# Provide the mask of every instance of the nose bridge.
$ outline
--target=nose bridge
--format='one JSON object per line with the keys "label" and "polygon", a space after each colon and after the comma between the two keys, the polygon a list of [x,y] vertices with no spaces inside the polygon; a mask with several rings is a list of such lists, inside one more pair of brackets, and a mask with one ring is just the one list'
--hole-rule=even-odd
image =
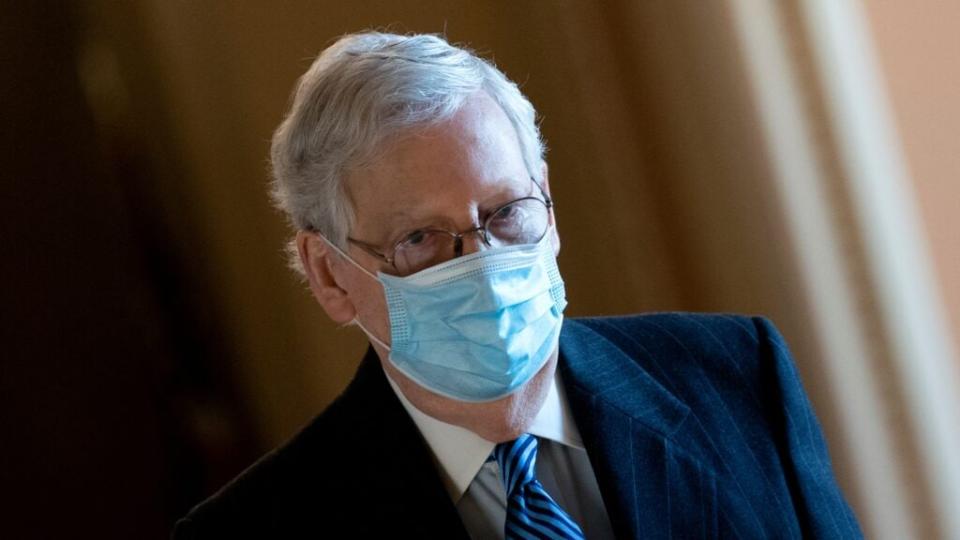
{"label": "nose bridge", "polygon": [[460,256],[469,254],[484,250],[490,247],[486,242],[484,238],[484,230],[481,228],[473,228],[459,234],[458,251],[455,255]]}

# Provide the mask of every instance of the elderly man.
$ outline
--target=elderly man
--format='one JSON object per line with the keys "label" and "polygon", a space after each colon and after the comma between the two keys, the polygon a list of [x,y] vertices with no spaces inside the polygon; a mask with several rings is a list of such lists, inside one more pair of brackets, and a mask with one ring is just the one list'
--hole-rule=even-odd
{"label": "elderly man", "polygon": [[436,36],[365,33],[345,36],[322,53],[299,82],[292,108],[273,138],[274,197],[297,230],[291,250],[317,301],[335,323],[358,325],[372,343],[352,382],[338,399],[290,442],[270,453],[177,524],[176,537],[288,537],[549,538],[860,537],[859,529],[835,482],[820,430],[780,336],[766,320],[726,316],[671,314],[564,321],[565,291],[556,262],[560,241],[534,108],[494,66]]}

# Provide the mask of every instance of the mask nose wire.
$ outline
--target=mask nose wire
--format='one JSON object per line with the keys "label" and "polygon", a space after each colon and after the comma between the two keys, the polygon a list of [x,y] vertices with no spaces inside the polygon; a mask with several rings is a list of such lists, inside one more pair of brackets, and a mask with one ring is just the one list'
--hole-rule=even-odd
{"label": "mask nose wire", "polygon": [[[328,239],[322,234],[316,233],[319,237],[325,241],[328,246],[365,274],[379,283],[379,279]],[[359,317],[355,316],[348,325],[353,324],[357,326],[366,334],[368,338],[388,351],[391,351],[391,347],[383,341],[377,337],[362,324]]]}

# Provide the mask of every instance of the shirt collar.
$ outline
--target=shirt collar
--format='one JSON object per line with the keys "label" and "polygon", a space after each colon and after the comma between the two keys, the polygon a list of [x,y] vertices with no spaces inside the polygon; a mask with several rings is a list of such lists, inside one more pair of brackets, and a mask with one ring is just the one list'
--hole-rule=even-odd
{"label": "shirt collar", "polygon": [[[417,426],[432,452],[447,491],[454,503],[458,502],[494,448],[495,444],[464,428],[438,420],[422,412],[409,402],[387,373],[387,380],[402,404]],[[583,450],[583,443],[570,411],[558,369],[551,384],[545,401],[529,429],[528,433]]]}

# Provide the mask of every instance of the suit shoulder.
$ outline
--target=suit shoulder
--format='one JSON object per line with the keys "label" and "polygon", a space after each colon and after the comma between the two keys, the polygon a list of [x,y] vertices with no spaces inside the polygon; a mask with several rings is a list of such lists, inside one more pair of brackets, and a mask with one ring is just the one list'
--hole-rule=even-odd
{"label": "suit shoulder", "polygon": [[[789,351],[775,327],[765,318],[725,314],[674,313],[657,313],[632,316],[579,319],[575,321],[613,345],[683,402],[695,408],[699,405],[711,407],[711,398],[740,403],[743,396],[763,393],[773,379],[793,379],[797,377]],[[711,390],[708,396],[702,392],[707,388]]]}
{"label": "suit shoulder", "polygon": [[662,312],[620,316],[579,318],[574,320],[575,324],[581,324],[616,344],[624,344],[625,340],[639,341],[646,348],[680,346],[687,351],[711,354],[723,349],[755,349],[768,337],[783,341],[772,323],[763,317],[718,313]]}
{"label": "suit shoulder", "polygon": [[339,458],[336,454],[340,445],[324,444],[324,441],[338,440],[346,430],[342,418],[341,406],[338,399],[284,444],[268,452],[208,498],[196,506],[183,518],[177,522],[173,534],[175,539],[204,538],[210,535],[269,536],[277,532],[282,516],[295,514],[307,490],[314,497],[323,491],[310,488],[338,481],[336,477],[336,468],[323,470],[323,465]]}

